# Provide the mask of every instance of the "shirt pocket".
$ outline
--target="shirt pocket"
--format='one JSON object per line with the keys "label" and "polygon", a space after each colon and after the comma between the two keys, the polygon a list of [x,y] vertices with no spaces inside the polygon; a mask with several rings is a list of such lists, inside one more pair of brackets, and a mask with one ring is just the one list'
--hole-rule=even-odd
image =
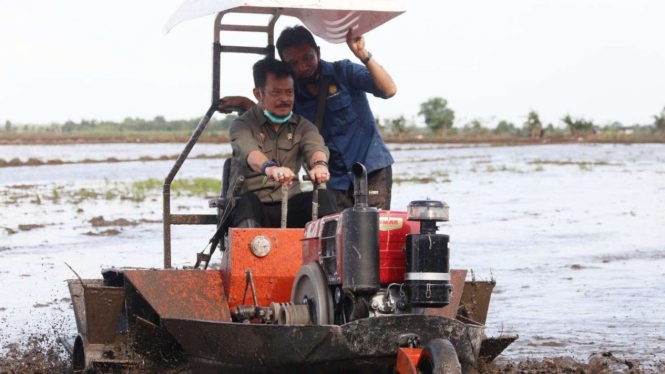
{"label": "shirt pocket", "polygon": [[358,114],[352,102],[353,102],[351,95],[347,92],[342,92],[327,99],[327,108],[329,112],[326,117],[327,121],[325,124],[330,132],[334,134],[345,133],[347,127],[354,125],[358,118]]}
{"label": "shirt pocket", "polygon": [[278,155],[281,166],[286,166],[297,161],[297,158],[299,153],[300,143],[302,138],[302,134],[295,134],[291,133],[292,135],[290,140],[288,136],[284,136],[277,140]]}
{"label": "shirt pocket", "polygon": [[265,134],[258,133],[254,137],[260,149],[268,158],[272,158],[271,153],[272,155],[273,149],[273,141],[267,138]]}

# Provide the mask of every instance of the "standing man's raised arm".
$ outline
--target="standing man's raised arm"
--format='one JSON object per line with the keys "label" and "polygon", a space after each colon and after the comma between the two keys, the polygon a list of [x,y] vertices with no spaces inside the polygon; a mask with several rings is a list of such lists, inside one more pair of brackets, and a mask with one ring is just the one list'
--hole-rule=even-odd
{"label": "standing man's raised arm", "polygon": [[347,44],[353,53],[367,68],[374,83],[377,87],[385,96],[387,98],[393,97],[397,93],[397,88],[393,80],[386,70],[377,62],[365,48],[364,36],[352,37],[351,28],[347,34]]}

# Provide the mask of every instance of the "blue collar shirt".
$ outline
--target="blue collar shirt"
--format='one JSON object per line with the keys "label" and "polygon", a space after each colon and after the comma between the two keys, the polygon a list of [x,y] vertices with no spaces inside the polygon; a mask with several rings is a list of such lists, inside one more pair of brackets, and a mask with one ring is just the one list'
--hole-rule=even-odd
{"label": "blue collar shirt", "polygon": [[[344,60],[331,63],[321,60],[321,74],[329,76],[330,83],[321,133],[326,145],[330,149],[329,169],[331,177],[327,184],[329,189],[346,190],[352,185],[353,179],[351,168],[354,163],[359,162],[365,166],[368,173],[390,166],[394,161],[379,133],[375,119],[369,105],[366,92],[378,97],[387,98],[375,85],[366,67]],[[312,122],[316,120],[316,112],[318,101],[317,96],[309,94],[304,86],[297,84],[296,90],[294,111]]]}

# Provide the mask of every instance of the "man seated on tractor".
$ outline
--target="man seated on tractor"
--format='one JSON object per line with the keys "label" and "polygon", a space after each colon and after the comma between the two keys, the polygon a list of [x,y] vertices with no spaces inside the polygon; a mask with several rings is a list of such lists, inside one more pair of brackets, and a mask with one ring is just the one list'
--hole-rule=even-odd
{"label": "man seated on tractor", "polygon": [[[301,192],[297,175],[304,161],[311,180],[319,184],[329,181],[328,161],[329,151],[315,126],[306,119],[292,112],[294,101],[294,86],[295,74],[288,63],[269,58],[257,62],[253,67],[254,86],[253,93],[259,103],[232,122],[230,129],[230,136],[233,152],[231,168],[231,181],[242,175],[245,179],[238,201],[230,216],[230,227],[280,227],[281,217],[282,185],[289,186],[287,227],[303,227],[312,217],[312,192]],[[319,217],[336,212],[336,199],[334,193],[323,189],[318,193]]]}
{"label": "man seated on tractor", "polygon": [[[321,60],[321,52],[312,34],[302,26],[288,27],[279,35],[276,45],[280,58],[294,67],[296,77],[295,112],[316,123],[330,151],[330,168],[331,178],[326,187],[337,194],[338,211],[353,206],[353,178],[350,167],[358,161],[368,169],[368,189],[374,192],[368,198],[368,205],[390,211],[391,201],[393,159],[379,132],[367,98],[367,93],[387,100],[396,94],[397,88],[390,75],[365,48],[364,36],[352,36],[350,29],[347,35],[347,44],[350,50],[363,65],[346,60],[331,62]],[[234,107],[241,107],[247,110],[255,104],[250,99],[239,96],[229,96],[222,99],[219,109],[224,112]],[[319,124],[319,103],[323,103],[323,113]]]}

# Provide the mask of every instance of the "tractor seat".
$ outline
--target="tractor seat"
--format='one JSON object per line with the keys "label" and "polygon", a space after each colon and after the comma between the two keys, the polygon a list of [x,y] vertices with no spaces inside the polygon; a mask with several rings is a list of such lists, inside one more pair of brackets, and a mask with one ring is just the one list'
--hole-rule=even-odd
{"label": "tractor seat", "polygon": [[218,216],[221,217],[226,206],[228,201],[228,199],[226,195],[229,187],[230,171],[232,158],[228,158],[224,161],[223,168],[222,182],[220,196],[209,200],[208,204],[210,208],[216,208],[218,212]]}
{"label": "tractor seat", "polygon": [[208,201],[208,204],[210,208],[218,208],[222,209],[226,206],[227,200],[225,197],[216,197],[218,198],[213,198]]}

